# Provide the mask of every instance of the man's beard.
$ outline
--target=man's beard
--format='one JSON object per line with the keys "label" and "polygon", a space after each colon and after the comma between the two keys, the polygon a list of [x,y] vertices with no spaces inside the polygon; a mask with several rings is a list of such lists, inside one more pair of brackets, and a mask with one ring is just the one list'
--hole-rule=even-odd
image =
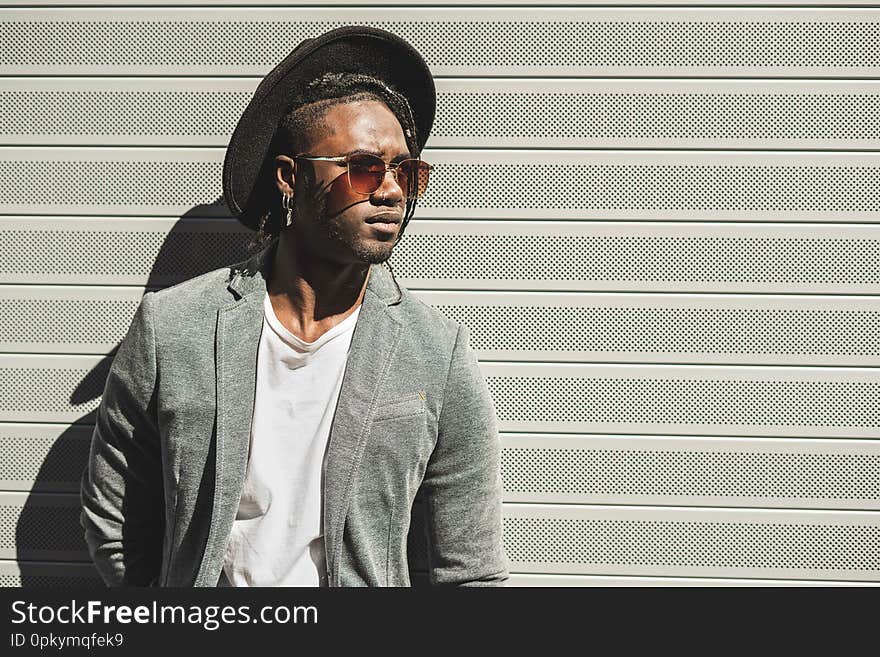
{"label": "man's beard", "polygon": [[351,253],[360,261],[372,264],[380,264],[386,261],[391,257],[395,240],[384,242],[363,239],[358,235],[350,235],[341,230],[339,224],[327,214],[327,196],[322,196],[315,204],[316,225],[331,241],[339,245],[345,250]]}

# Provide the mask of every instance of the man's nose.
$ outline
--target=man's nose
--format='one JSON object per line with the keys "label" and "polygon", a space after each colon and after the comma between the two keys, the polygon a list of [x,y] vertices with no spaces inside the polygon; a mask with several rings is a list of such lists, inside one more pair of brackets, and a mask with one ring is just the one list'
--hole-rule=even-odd
{"label": "man's nose", "polygon": [[385,201],[391,201],[398,202],[403,199],[404,195],[403,191],[397,180],[396,171],[389,169],[386,172],[381,185],[373,194],[372,196]]}

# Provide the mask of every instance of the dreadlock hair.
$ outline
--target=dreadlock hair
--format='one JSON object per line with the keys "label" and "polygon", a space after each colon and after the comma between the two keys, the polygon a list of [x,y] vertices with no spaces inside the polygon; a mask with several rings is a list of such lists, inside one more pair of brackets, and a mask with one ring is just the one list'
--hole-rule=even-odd
{"label": "dreadlock hair", "polygon": [[[278,154],[298,153],[304,150],[314,130],[322,125],[327,110],[336,105],[364,100],[376,100],[384,103],[392,112],[401,124],[409,151],[414,158],[420,155],[417,136],[417,130],[411,107],[405,96],[392,89],[384,82],[375,77],[363,74],[331,72],[309,82],[291,100],[279,123],[270,148],[272,157]],[[267,243],[279,235],[284,225],[280,202],[269,204],[270,209],[259,219],[257,233],[248,245],[248,251],[260,250]],[[413,215],[417,204],[415,197],[406,197],[405,211],[395,244],[399,242],[409,221]],[[401,292],[390,263],[386,260],[383,264],[388,268],[400,296]],[[310,182],[312,173],[306,169],[304,177]]]}

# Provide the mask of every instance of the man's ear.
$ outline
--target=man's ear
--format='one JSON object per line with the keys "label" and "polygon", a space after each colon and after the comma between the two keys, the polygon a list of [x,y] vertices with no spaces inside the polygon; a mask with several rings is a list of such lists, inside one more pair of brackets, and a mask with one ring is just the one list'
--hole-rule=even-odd
{"label": "man's ear", "polygon": [[285,155],[278,155],[275,159],[275,179],[276,187],[282,195],[293,195],[295,184],[295,163],[293,159]]}

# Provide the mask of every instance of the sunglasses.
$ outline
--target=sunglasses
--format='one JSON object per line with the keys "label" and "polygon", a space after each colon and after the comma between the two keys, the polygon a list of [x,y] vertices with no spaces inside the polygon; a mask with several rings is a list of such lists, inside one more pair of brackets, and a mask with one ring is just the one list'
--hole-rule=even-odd
{"label": "sunglasses", "polygon": [[330,157],[298,155],[292,159],[333,162],[342,167],[347,167],[347,176],[350,187],[356,194],[371,195],[382,185],[387,171],[391,171],[406,198],[420,198],[424,194],[428,184],[429,174],[433,167],[420,159],[406,159],[396,163],[386,164],[380,157],[371,154],[359,153],[346,156]]}

